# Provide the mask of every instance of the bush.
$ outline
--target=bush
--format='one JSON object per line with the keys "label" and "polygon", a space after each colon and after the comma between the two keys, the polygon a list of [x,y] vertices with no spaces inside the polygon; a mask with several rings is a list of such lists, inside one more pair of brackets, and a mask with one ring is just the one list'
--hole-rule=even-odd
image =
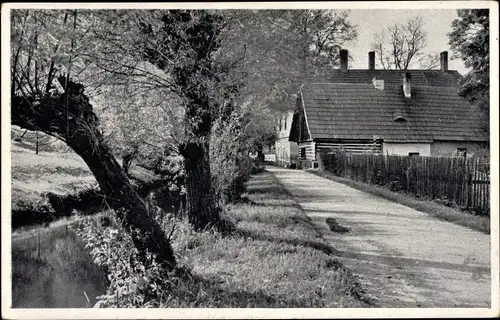
{"label": "bush", "polygon": [[255,174],[263,172],[265,169],[265,165],[260,161],[256,159],[253,159],[252,163],[251,174]]}
{"label": "bush", "polygon": [[218,121],[214,126],[213,132],[211,136],[210,147],[210,159],[213,187],[216,194],[222,202],[237,202],[245,191],[245,184],[253,172],[261,171],[260,164],[249,156],[250,151],[250,147],[246,142],[241,131],[241,121],[236,116],[226,122]]}
{"label": "bush", "polygon": [[168,211],[177,212],[185,201],[186,190],[185,189],[185,170],[182,156],[163,153],[162,155],[158,154],[153,157],[142,158],[140,165],[152,171],[161,177],[161,186],[157,187],[154,192],[157,198],[159,206]]}
{"label": "bush", "polygon": [[92,221],[85,221],[80,228],[74,230],[85,241],[85,247],[89,249],[94,262],[101,267],[107,274],[109,285],[105,294],[97,297],[98,301],[95,306],[100,307],[142,307],[147,306],[148,301],[155,300],[155,298],[166,293],[162,284],[165,277],[165,272],[160,266],[156,264],[151,254],[147,256],[146,261],[140,261],[137,249],[133,245],[131,238],[120,226],[114,219],[112,224],[106,227],[98,225]]}
{"label": "bush", "polygon": [[218,198],[223,202],[233,202],[238,201],[246,189],[245,185],[251,173],[257,172],[261,171],[258,167],[254,165],[252,160],[248,157],[239,156],[235,159],[223,152],[218,153],[212,152],[211,161],[212,181],[214,190]]}
{"label": "bush", "polygon": [[208,243],[212,243],[219,238],[218,234],[212,229],[200,233],[195,231],[186,218],[177,218],[175,214],[167,213],[156,205],[155,199],[149,196],[146,200],[149,213],[154,217],[172,244],[179,265],[174,271],[167,271],[158,264],[151,253],[146,253],[146,258],[142,258],[133,244],[131,236],[123,228],[119,220],[112,213],[103,214],[99,222],[94,219],[85,220],[77,227],[73,228],[77,235],[82,239],[94,262],[106,272],[108,281],[108,286],[105,294],[97,297],[97,302],[94,307],[105,308],[137,308],[188,307],[187,302],[196,300],[196,285],[186,264],[188,259],[186,253]]}
{"label": "bush", "polygon": [[[159,307],[162,300],[170,294],[172,284],[171,280],[175,271],[168,272],[157,263],[154,254],[147,252],[146,257],[141,257],[131,238],[115,215],[103,215],[99,223],[93,220],[86,220],[73,230],[83,239],[86,248],[90,249],[91,259],[107,273],[109,284],[105,294],[97,297],[96,307],[118,307],[123,308],[146,307]],[[146,203],[150,214],[158,221],[166,236],[171,239],[176,228],[176,219],[173,214],[166,213],[157,206],[153,198],[148,198]]]}
{"label": "bush", "polygon": [[153,169],[155,173],[160,174],[168,184],[169,191],[177,191],[182,194],[186,193],[185,192],[184,183],[185,185],[185,172],[183,160],[182,156],[178,155],[165,155],[157,160],[156,165]]}

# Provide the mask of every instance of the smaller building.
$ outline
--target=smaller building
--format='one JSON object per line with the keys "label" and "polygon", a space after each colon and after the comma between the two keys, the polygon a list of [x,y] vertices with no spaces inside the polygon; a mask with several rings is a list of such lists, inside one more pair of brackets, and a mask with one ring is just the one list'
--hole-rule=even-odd
{"label": "smaller building", "polygon": [[290,130],[291,130],[294,111],[290,110],[282,113],[278,121],[277,136],[275,144],[276,164],[281,166],[288,167],[292,166],[296,164],[298,160],[298,147],[297,143],[289,140],[290,136]]}

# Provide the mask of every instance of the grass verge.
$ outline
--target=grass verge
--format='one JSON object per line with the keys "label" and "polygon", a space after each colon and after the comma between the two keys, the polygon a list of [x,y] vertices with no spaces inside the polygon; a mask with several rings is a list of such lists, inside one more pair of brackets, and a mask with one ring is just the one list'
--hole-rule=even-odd
{"label": "grass verge", "polygon": [[330,172],[314,170],[306,170],[309,172],[324,178],[347,185],[361,191],[369,193],[383,198],[409,207],[429,214],[438,219],[450,222],[478,231],[488,234],[490,233],[490,220],[488,217],[480,216],[451,207],[446,206],[436,202],[424,199],[417,198],[410,194],[391,191],[385,187],[370,184],[336,176]]}
{"label": "grass verge", "polygon": [[258,307],[262,308],[363,307],[370,306],[354,276],[333,256],[331,250],[305,214],[300,210],[295,201],[268,171],[252,176],[247,186],[246,202],[228,207],[226,214],[236,225],[237,231],[235,235],[223,237],[213,232],[194,233],[186,225],[174,234],[174,249],[177,254],[180,265],[190,270],[193,276],[189,286],[185,283],[174,291],[165,306],[174,307]]}

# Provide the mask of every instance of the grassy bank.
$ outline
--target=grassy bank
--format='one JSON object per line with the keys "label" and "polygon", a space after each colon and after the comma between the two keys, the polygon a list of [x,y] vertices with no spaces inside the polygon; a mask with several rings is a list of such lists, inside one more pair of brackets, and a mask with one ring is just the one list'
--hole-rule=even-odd
{"label": "grassy bank", "polygon": [[457,224],[475,230],[488,234],[490,233],[490,220],[488,217],[480,216],[451,207],[446,206],[437,202],[424,199],[417,198],[411,194],[391,191],[385,187],[370,184],[352,180],[345,178],[336,176],[330,172],[314,170],[307,170],[309,172],[336,182],[342,183],[358,190],[366,192],[383,198],[409,207],[429,214],[439,219]]}
{"label": "grassy bank", "polygon": [[[18,143],[12,142],[11,149],[12,180],[11,184],[12,224],[14,228],[32,224],[49,222],[59,217],[73,214],[72,210],[87,211],[97,211],[102,210],[102,198],[99,193],[97,182],[83,160],[73,152],[56,152],[40,151],[38,155],[32,150]],[[136,186],[152,184],[160,178],[144,168],[133,166],[130,173]]]}
{"label": "grassy bank", "polygon": [[13,142],[11,148],[12,182],[11,186],[12,198],[12,211],[19,211],[29,208],[35,210],[41,210],[49,208],[50,204],[46,195],[52,193],[63,197],[67,195],[80,193],[89,190],[97,188],[97,183],[91,172],[88,169],[84,161],[74,154],[70,153],[42,152],[35,154],[32,150],[18,146],[19,145]]}
{"label": "grassy bank", "polygon": [[[259,307],[263,308],[316,307],[369,307],[355,278],[332,254],[330,249],[308,219],[285,190],[267,171],[253,176],[248,184],[248,191],[245,202],[227,208],[225,215],[236,223],[237,230],[234,235],[223,237],[214,231],[196,232],[183,220],[177,220],[172,242],[180,267],[189,273],[170,280],[174,282],[167,296],[157,303],[161,307]],[[91,261],[89,255],[78,238],[64,226],[56,226],[41,237],[41,246],[36,234],[29,239],[20,239],[13,242],[14,292],[21,306],[46,304],[45,307],[64,306],[82,307],[95,304],[95,296],[102,294],[103,282],[102,274]]]}

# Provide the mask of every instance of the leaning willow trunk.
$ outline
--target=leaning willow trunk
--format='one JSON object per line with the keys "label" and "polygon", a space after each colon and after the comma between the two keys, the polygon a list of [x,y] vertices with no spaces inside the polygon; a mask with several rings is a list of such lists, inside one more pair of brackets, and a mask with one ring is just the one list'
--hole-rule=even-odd
{"label": "leaning willow trunk", "polygon": [[201,230],[213,226],[219,228],[221,222],[220,211],[217,205],[217,200],[212,189],[212,181],[210,169],[209,146],[208,141],[201,141],[197,142],[189,142],[183,145],[181,149],[181,153],[184,159],[186,192],[186,207],[190,224],[197,230]]}
{"label": "leaning willow trunk", "polygon": [[[107,202],[115,211],[119,218],[123,220],[124,226],[130,234],[134,244],[143,257],[147,250],[157,255],[158,262],[170,270],[174,268],[176,264],[175,257],[169,241],[157,222],[149,213],[144,203],[134,188],[104,141],[98,127],[98,120],[87,97],[83,92],[83,85],[69,81],[66,90],[63,94],[48,94],[39,100],[31,99],[26,97],[12,96],[11,106],[12,116],[11,123],[30,130],[38,130],[55,136],[66,142],[85,162],[94,175]],[[60,78],[59,82],[64,86],[66,78]]]}
{"label": "leaning willow trunk", "polygon": [[170,270],[175,264],[175,260],[173,251],[161,228],[154,218],[149,213],[144,203],[136,191],[132,186],[125,173],[108,148],[103,142],[101,137],[92,132],[87,132],[83,131],[81,134],[75,135],[75,139],[68,140],[68,144],[76,153],[82,157],[96,178],[102,191],[106,197],[110,197],[109,202],[119,217],[125,222],[125,226],[132,237],[135,246],[142,252],[148,250],[159,255],[162,262],[166,262]]}

